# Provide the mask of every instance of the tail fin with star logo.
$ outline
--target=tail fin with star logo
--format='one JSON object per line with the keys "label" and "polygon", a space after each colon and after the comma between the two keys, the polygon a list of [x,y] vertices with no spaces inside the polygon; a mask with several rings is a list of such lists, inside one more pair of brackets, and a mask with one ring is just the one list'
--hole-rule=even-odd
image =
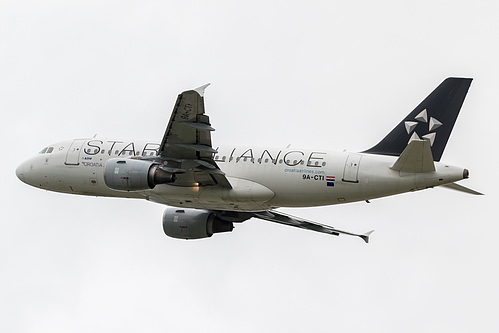
{"label": "tail fin with star logo", "polygon": [[447,78],[429,95],[404,119],[383,139],[376,145],[363,153],[367,153],[396,156],[400,156],[409,143],[414,140],[425,140],[429,141],[434,161],[440,161],[442,155],[455,123],[460,110],[472,81],[472,78]]}

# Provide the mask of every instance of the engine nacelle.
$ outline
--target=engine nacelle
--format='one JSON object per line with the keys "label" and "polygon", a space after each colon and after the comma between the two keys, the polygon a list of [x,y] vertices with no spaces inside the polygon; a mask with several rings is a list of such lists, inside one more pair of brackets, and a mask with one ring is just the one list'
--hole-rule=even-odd
{"label": "engine nacelle", "polygon": [[104,179],[107,186],[112,189],[126,191],[134,191],[152,189],[159,184],[165,184],[174,182],[176,178],[174,173],[168,172],[160,168],[160,165],[154,162],[150,161],[139,160],[119,158],[108,159],[105,168],[104,175]]}
{"label": "engine nacelle", "polygon": [[166,235],[174,238],[191,239],[195,239],[211,237],[215,233],[233,231],[233,223],[219,218],[212,212],[208,210],[187,209],[175,208],[167,208],[163,215],[163,228]]}

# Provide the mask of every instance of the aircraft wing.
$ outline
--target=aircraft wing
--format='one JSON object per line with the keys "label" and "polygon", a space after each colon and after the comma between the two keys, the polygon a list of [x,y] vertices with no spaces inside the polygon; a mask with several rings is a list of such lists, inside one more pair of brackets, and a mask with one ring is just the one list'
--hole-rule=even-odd
{"label": "aircraft wing", "polygon": [[213,154],[217,151],[212,147],[211,140],[211,131],[214,131],[210,124],[209,117],[205,114],[203,97],[205,88],[210,84],[207,84],[196,89],[184,92],[179,95],[176,102],[159,149],[159,158],[164,165],[163,169],[175,173],[177,178],[175,185],[182,186],[193,186],[218,185],[229,188],[232,188],[225,175],[217,165],[213,159]]}
{"label": "aircraft wing", "polygon": [[254,213],[254,216],[261,219],[286,225],[315,231],[329,234],[337,236],[340,234],[344,234],[353,236],[357,236],[361,238],[367,243],[369,242],[369,236],[374,230],[367,232],[363,234],[357,234],[344,231],[335,228],[330,226],[321,224],[311,221],[290,215],[278,212],[274,210],[267,211]]}

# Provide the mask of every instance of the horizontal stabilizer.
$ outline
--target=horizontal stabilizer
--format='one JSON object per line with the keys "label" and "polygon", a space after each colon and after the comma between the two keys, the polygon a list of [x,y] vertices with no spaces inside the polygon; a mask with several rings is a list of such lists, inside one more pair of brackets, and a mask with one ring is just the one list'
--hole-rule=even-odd
{"label": "horizontal stabilizer", "polygon": [[409,144],[404,150],[397,160],[391,168],[393,170],[402,172],[413,173],[419,173],[435,171],[435,167],[431,150],[430,143],[428,140],[412,140]]}
{"label": "horizontal stabilizer", "polygon": [[469,194],[478,195],[482,195],[484,194],[471,189],[455,183],[449,183],[441,186],[447,188],[454,190],[464,192]]}

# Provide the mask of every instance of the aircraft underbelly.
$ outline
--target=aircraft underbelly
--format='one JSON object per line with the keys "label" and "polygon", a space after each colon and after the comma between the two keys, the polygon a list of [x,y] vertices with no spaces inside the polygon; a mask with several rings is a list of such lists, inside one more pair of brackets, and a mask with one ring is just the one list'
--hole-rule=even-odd
{"label": "aircraft underbelly", "polygon": [[161,185],[150,191],[146,191],[146,199],[160,203],[179,207],[198,208],[217,210],[242,211],[258,211],[267,210],[271,207],[267,204],[275,195],[275,193],[263,185],[244,179],[227,177],[233,188],[232,189],[216,186],[190,187],[185,187],[170,185]]}

